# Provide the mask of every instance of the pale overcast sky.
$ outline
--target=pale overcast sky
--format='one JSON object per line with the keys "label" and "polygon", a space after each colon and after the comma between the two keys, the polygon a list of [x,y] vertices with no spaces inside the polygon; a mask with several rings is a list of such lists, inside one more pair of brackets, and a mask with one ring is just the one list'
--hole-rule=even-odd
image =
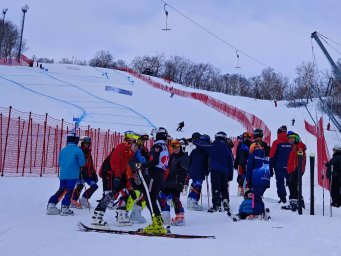
{"label": "pale overcast sky", "polygon": [[[166,32],[161,30],[165,25],[164,3],[160,0],[53,0],[1,0],[0,9],[8,8],[6,19],[20,26],[21,14],[21,7],[27,4],[30,8],[26,16],[24,35],[29,48],[25,55],[53,58],[58,61],[63,57],[90,60],[98,50],[110,51],[116,60],[123,59],[129,64],[133,57],[147,54],[164,53],[167,58],[173,55],[183,56],[195,62],[211,63],[225,73],[239,72],[245,76],[258,75],[265,67],[240,53],[240,69],[236,69],[237,59],[235,50],[212,36],[169,7],[168,26],[171,30]],[[316,31],[341,44],[341,0],[177,0],[164,0],[171,6],[241,51],[269,66],[273,67],[276,71],[293,78],[295,74],[295,68],[304,61],[312,61],[312,54],[310,33]],[[322,70],[330,67],[317,44],[313,42],[318,64]],[[341,57],[337,52],[329,50],[335,61]]]}

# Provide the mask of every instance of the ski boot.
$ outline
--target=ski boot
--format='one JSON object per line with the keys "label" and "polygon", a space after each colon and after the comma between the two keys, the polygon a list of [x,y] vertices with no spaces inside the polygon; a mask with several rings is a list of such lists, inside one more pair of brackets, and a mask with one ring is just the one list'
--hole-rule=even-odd
{"label": "ski boot", "polygon": [[222,212],[222,210],[221,206],[215,206],[211,207],[209,210],[208,208],[208,212],[212,213],[215,212]]}
{"label": "ski boot", "polygon": [[82,207],[81,203],[76,200],[71,200],[71,203],[69,207],[71,208],[82,209]]}
{"label": "ski boot", "polygon": [[105,229],[103,230],[109,229],[109,226],[107,222],[103,220],[104,212],[102,211],[97,211],[95,210],[93,215],[92,218],[91,227],[99,229]]}
{"label": "ski boot", "polygon": [[130,215],[130,221],[140,223],[146,223],[146,219],[142,216],[141,211],[142,213],[142,206],[134,204],[133,209]]}
{"label": "ski boot", "polygon": [[46,214],[49,215],[59,215],[61,212],[61,210],[57,208],[55,204],[51,203],[50,202],[47,206],[47,209]]}
{"label": "ski boot", "polygon": [[203,207],[197,203],[199,202],[197,201],[193,199],[192,199],[188,208],[191,210],[200,211],[204,210],[203,209]]}
{"label": "ski boot", "polygon": [[294,212],[298,209],[297,199],[290,199],[290,204],[286,206],[282,206],[281,209],[286,210],[290,210]]}
{"label": "ski boot", "polygon": [[89,208],[90,210],[91,206],[91,205],[88,199],[83,196],[80,198],[80,203],[81,207]]}
{"label": "ski boot", "polygon": [[168,232],[168,230],[164,228],[163,223],[162,217],[160,216],[155,216],[153,217],[152,218],[152,224],[148,225],[147,227],[143,229],[143,232],[147,234],[167,234]]}
{"label": "ski boot", "polygon": [[224,199],[223,202],[223,207],[224,211],[229,212],[230,212],[230,210],[229,203],[227,199]]}
{"label": "ski boot", "polygon": [[269,208],[267,208],[266,207],[265,212],[263,215],[263,219],[266,221],[270,220],[271,219],[270,212]]}
{"label": "ski boot", "polygon": [[133,224],[134,223],[130,221],[129,214],[128,214],[129,212],[123,209],[119,209],[118,211],[117,209],[117,215],[116,226],[132,226]]}
{"label": "ski boot", "polygon": [[71,210],[70,210],[68,206],[64,205],[62,205],[62,207],[60,215],[63,216],[70,216],[74,215],[74,212]]}
{"label": "ski boot", "polygon": [[184,213],[179,213],[181,214],[176,214],[176,217],[174,218],[172,218],[171,223],[172,226],[184,226],[185,224],[185,222]]}

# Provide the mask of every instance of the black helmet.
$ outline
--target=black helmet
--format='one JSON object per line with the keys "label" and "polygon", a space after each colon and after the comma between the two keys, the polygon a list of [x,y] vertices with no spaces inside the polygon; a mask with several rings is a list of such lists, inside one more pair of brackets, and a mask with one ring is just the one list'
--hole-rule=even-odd
{"label": "black helmet", "polygon": [[91,145],[91,138],[88,136],[83,136],[80,138],[81,146],[84,146],[85,143],[89,143],[87,144]]}
{"label": "black helmet", "polygon": [[191,140],[195,140],[200,139],[201,134],[199,132],[195,132],[193,133],[191,138],[193,139]]}
{"label": "black helmet", "polygon": [[277,132],[278,134],[283,132],[287,132],[287,129],[286,125],[283,125],[279,128],[278,128]]}
{"label": "black helmet", "polygon": [[162,140],[166,141],[168,136],[168,133],[166,129],[162,127],[159,127],[156,131],[156,140]]}
{"label": "black helmet", "polygon": [[71,133],[73,134],[68,134],[67,137],[67,143],[71,143],[78,144],[79,140],[79,136],[76,135],[76,133]]}
{"label": "black helmet", "polygon": [[263,131],[262,129],[255,129],[253,133],[253,137],[254,139],[257,138],[263,138],[263,134],[264,136]]}
{"label": "black helmet", "polygon": [[217,139],[221,140],[225,142],[227,141],[227,134],[225,132],[221,131],[215,134],[215,139]]}
{"label": "black helmet", "polygon": [[199,140],[205,142],[210,143],[211,139],[209,135],[205,134],[204,134],[200,136]]}

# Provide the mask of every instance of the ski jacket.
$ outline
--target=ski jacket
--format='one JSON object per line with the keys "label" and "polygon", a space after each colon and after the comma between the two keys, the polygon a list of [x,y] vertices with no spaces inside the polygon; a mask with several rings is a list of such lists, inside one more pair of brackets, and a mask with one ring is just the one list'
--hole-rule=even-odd
{"label": "ski jacket", "polygon": [[326,175],[329,180],[331,179],[331,167],[333,164],[333,179],[336,179],[340,181],[341,183],[341,153],[340,151],[336,151],[338,152],[335,152],[329,162],[326,163],[327,171]]}
{"label": "ski jacket", "polygon": [[201,148],[197,147],[197,148],[191,151],[189,158],[189,176],[192,180],[197,179],[204,180],[206,175],[208,175],[209,161],[208,163],[209,155],[207,151]]}
{"label": "ski jacket", "polygon": [[304,143],[300,142],[296,143],[298,144],[294,143],[292,146],[291,152],[290,152],[288,161],[287,166],[288,174],[289,174],[296,171],[298,166],[298,154],[297,156],[298,151],[302,151],[303,152],[302,165],[302,172],[303,174],[305,170],[306,160],[306,146]]}
{"label": "ski jacket", "polygon": [[164,140],[159,140],[155,142],[150,151],[149,162],[148,162],[142,166],[149,168],[158,168],[158,169],[166,171],[168,168],[169,156],[170,156],[168,148]]}
{"label": "ski jacket", "polygon": [[85,162],[85,158],[83,153],[81,149],[74,143],[68,143],[61,151],[59,155],[58,163],[60,167],[60,180],[64,180],[77,179],[78,181],[80,174],[80,170],[82,166],[84,166]]}
{"label": "ski jacket", "polygon": [[199,141],[194,141],[194,144],[197,145],[202,148],[207,150],[209,154],[209,170],[212,171],[226,172],[228,179],[230,182],[233,178],[233,157],[231,149],[226,142],[223,141],[219,139],[216,139],[212,144]]}
{"label": "ski jacket", "polygon": [[87,180],[88,179],[97,180],[97,176],[96,171],[94,167],[93,160],[90,148],[81,147],[82,150],[86,161],[85,165],[81,168],[81,179]]}
{"label": "ski jacket", "polygon": [[287,165],[292,146],[289,142],[286,132],[282,132],[278,134],[277,138],[272,144],[270,152],[270,169],[274,168],[276,170],[287,169]]}
{"label": "ski jacket", "polygon": [[239,213],[253,214],[252,201],[252,199],[250,198],[246,199],[244,199],[241,204],[239,208]]}
{"label": "ski jacket", "polygon": [[129,159],[134,156],[134,152],[131,150],[131,146],[130,143],[122,142],[124,143],[119,144],[112,153],[110,159],[111,174],[116,178],[120,178],[125,174],[128,164]]}
{"label": "ski jacket", "polygon": [[[264,166],[269,164],[269,159],[266,155],[264,150],[262,149],[255,149],[249,156],[248,158],[247,165],[246,180],[249,188],[253,187],[252,186],[252,184],[255,178],[262,178],[260,177],[253,177],[254,175],[255,170],[256,170]],[[258,179],[256,182],[258,183]]]}
{"label": "ski jacket", "polygon": [[237,170],[239,166],[241,168],[243,173],[246,171],[246,165],[249,153],[249,149],[252,142],[249,140],[245,140],[247,141],[243,141],[238,144],[236,152],[236,158],[234,162],[234,169],[236,169]]}
{"label": "ski jacket", "polygon": [[187,153],[181,151],[177,154],[173,153],[170,157],[169,164],[169,168],[168,173],[163,184],[162,189],[174,189],[180,191],[182,191],[185,183],[185,178],[186,180],[189,164],[189,157]]}

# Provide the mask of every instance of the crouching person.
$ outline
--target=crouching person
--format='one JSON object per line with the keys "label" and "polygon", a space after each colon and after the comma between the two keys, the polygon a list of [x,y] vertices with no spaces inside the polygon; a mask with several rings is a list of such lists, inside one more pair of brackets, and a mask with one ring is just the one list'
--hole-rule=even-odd
{"label": "crouching person", "polygon": [[[84,166],[85,162],[85,158],[83,152],[77,145],[79,141],[79,137],[75,134],[67,135],[67,145],[61,151],[59,155],[58,163],[60,167],[60,185],[58,191],[49,199],[47,209],[47,215],[57,215],[59,214],[63,216],[73,215],[73,211],[69,209],[72,193],[77,181],[78,181],[80,174],[80,169]],[[56,205],[63,196],[61,210],[56,207]]]}
{"label": "crouching person", "polygon": [[264,149],[260,143],[253,143],[250,148],[250,154],[248,158],[247,165],[247,172],[246,174],[247,186],[251,191],[253,195],[252,198],[252,215],[247,216],[247,219],[254,219],[252,218],[269,220],[269,211],[265,209],[264,202],[262,201],[262,197],[266,189],[270,187],[270,180],[269,159],[270,158],[266,157]]}

